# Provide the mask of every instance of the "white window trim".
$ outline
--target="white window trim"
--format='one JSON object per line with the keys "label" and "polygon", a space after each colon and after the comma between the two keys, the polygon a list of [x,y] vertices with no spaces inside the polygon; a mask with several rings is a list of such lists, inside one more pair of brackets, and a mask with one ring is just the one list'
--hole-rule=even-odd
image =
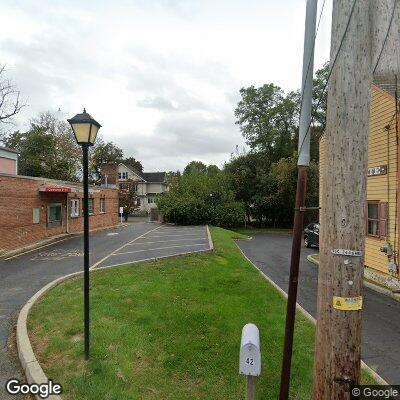
{"label": "white window trim", "polygon": [[100,198],[100,214],[105,214],[105,198]]}
{"label": "white window trim", "polygon": [[[70,217],[72,218],[76,218],[80,216],[80,199],[70,199]],[[75,203],[76,205],[74,206],[71,204]]]}
{"label": "white window trim", "polygon": [[[89,212],[88,215],[91,216],[89,215],[94,215],[94,200],[93,198],[89,198],[88,201],[88,208]],[[90,208],[89,203],[92,202],[92,209],[90,212]]]}

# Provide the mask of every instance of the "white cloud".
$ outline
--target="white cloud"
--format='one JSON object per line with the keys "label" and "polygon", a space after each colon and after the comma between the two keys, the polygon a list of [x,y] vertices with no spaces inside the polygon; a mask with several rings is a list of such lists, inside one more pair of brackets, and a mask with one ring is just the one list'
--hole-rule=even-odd
{"label": "white cloud", "polygon": [[[236,145],[243,146],[244,142],[234,121],[233,112],[239,97],[239,89],[243,86],[273,82],[290,91],[300,87],[305,5],[304,0],[287,0],[283,2],[254,0],[222,0],[217,2],[209,0],[126,0],[83,2],[77,0],[59,1],[41,0],[40,5],[34,0],[3,0],[0,18],[2,33],[0,40],[0,62],[7,62],[9,75],[18,86],[29,105],[16,120],[20,127],[39,111],[61,109],[64,116],[72,116],[84,107],[103,124],[102,132],[105,140],[112,140],[124,149],[126,155],[132,155],[143,162],[145,169],[182,169],[192,158],[220,165],[229,158]],[[326,5],[316,49],[317,68],[328,58],[330,10]]]}

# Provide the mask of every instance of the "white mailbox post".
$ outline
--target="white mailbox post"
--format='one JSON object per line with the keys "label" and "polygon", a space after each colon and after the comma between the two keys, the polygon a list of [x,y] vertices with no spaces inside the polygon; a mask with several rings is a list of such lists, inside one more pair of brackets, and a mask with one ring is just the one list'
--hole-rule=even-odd
{"label": "white mailbox post", "polygon": [[259,330],[257,326],[251,323],[244,325],[242,330],[239,365],[239,373],[247,376],[247,400],[255,400],[255,387],[256,377],[260,375],[261,371],[261,356],[260,347]]}

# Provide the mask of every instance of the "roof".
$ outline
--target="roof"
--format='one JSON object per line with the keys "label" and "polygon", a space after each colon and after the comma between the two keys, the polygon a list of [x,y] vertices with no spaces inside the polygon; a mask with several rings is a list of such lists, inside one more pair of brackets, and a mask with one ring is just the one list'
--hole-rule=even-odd
{"label": "roof", "polygon": [[166,172],[150,172],[146,173],[140,173],[147,182],[152,182],[161,183],[165,182],[166,178]]}
{"label": "roof", "polygon": [[390,77],[375,75],[373,79],[373,83],[378,87],[383,90],[394,98],[396,94],[396,90],[398,94],[399,92],[400,94],[399,88],[400,90],[400,79],[397,83],[395,77]]}
{"label": "roof", "polygon": [[[41,181],[43,185],[50,184],[61,186],[67,186],[73,188],[79,188],[83,187],[83,183],[81,182],[75,182],[60,180],[49,178],[41,177],[37,177],[21,175],[17,175],[5,173],[0,173],[0,177],[8,177],[16,179],[25,179],[30,180]],[[106,187],[102,185],[101,186],[97,185],[89,185],[89,188],[104,189],[116,189],[116,186],[114,185]]]}
{"label": "roof", "polygon": [[136,169],[132,168],[128,165],[122,163],[119,165],[123,165],[134,173],[140,177],[145,181],[151,183],[164,183],[166,180],[166,173],[165,171],[159,172],[142,172]]}
{"label": "roof", "polygon": [[18,151],[11,149],[7,147],[0,146],[0,150],[2,150],[13,153],[18,154]]}

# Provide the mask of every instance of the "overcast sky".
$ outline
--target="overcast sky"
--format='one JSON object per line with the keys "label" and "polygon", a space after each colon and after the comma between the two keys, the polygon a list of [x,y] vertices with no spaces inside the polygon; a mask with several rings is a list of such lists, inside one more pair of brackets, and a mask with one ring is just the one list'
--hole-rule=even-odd
{"label": "overcast sky", "polygon": [[[300,87],[302,62],[305,8],[306,0],[96,0],[91,1],[71,0],[2,0],[0,19],[0,63],[7,63],[7,74],[19,88],[28,105],[16,120],[17,127],[23,129],[29,119],[41,111],[61,109],[60,118],[68,118],[85,109],[102,124],[101,132],[105,140],[114,142],[123,149],[126,156],[133,156],[141,161],[146,171],[181,169],[193,159],[222,166],[238,144],[240,150],[245,145],[233,116],[241,87],[273,82],[286,90],[294,90]],[[316,69],[329,59],[332,0],[327,0],[316,45]]]}

